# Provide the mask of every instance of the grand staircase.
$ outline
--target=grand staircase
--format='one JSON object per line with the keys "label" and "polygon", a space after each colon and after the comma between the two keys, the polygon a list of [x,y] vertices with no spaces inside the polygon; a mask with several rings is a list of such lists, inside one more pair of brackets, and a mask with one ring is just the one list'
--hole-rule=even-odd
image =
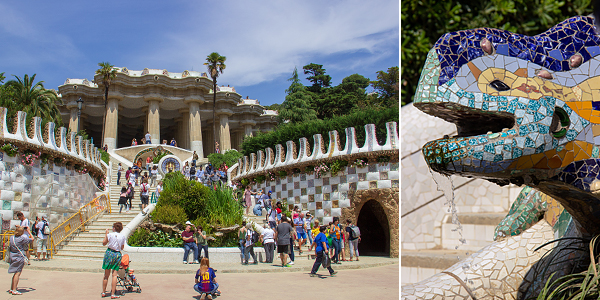
{"label": "grand staircase", "polygon": [[[113,163],[113,173],[109,187],[110,202],[111,208],[111,213],[105,213],[86,226],[85,230],[76,235],[69,241],[53,257],[57,259],[70,259],[91,260],[102,261],[107,247],[102,245],[103,238],[104,238],[106,229],[112,230],[112,224],[116,222],[121,222],[126,226],[140,211],[139,187],[135,187],[135,196],[132,202],[132,209],[129,214],[124,212],[119,215],[119,207],[118,202],[121,186],[117,186],[117,180],[116,175],[118,163]],[[122,186],[125,182],[124,173],[123,171],[121,181]]]}

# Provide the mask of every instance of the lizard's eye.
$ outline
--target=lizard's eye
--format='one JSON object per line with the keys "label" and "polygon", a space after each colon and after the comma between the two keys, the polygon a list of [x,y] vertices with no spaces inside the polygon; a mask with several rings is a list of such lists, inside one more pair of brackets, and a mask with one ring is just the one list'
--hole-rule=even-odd
{"label": "lizard's eye", "polygon": [[503,82],[499,80],[495,80],[490,83],[490,84],[492,87],[498,91],[505,91],[510,90],[509,86],[508,86]]}

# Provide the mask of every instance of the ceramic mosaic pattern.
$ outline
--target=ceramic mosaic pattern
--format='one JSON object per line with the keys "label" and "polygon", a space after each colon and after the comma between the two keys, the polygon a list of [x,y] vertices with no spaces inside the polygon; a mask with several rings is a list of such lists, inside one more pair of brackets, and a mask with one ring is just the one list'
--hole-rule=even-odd
{"label": "ceramic mosaic pattern", "polygon": [[[600,151],[600,102],[597,96],[600,76],[600,38],[594,33],[592,17],[575,17],[560,23],[544,33],[530,37],[495,29],[479,29],[450,33],[443,36],[429,53],[414,100],[415,106],[425,112],[455,123],[460,134],[456,137],[439,139],[426,144],[422,151],[429,166],[440,172],[487,179],[500,184],[511,182],[529,185],[537,189],[524,188],[505,218],[496,229],[498,242],[476,253],[490,259],[502,252],[493,272],[481,274],[482,285],[469,287],[473,291],[482,290],[476,297],[516,298],[516,294],[507,287],[497,290],[504,282],[491,282],[503,278],[515,285],[523,284],[523,275],[506,276],[494,272],[506,268],[510,274],[512,253],[519,246],[511,247],[510,240],[522,238],[520,245],[529,247],[530,243],[541,242],[530,238],[543,231],[543,239],[548,240],[565,236],[578,236],[578,229],[567,230],[578,224],[590,233],[598,233],[598,199],[596,195],[600,188],[598,159]],[[465,299],[470,297],[458,279],[449,277],[449,273],[459,275],[461,270],[453,267],[419,284],[403,287],[403,297],[425,299]],[[540,258],[523,252],[516,253],[524,267]],[[500,244],[501,249],[489,248]],[[462,270],[473,270],[471,266]],[[580,222],[572,222],[572,217]]]}
{"label": "ceramic mosaic pattern", "polygon": [[11,229],[20,222],[16,217],[16,211],[22,211],[27,218],[33,218],[41,212],[47,215],[51,224],[55,226],[71,215],[94,198],[95,193],[99,191],[91,177],[86,174],[81,175],[72,170],[57,166],[51,167],[47,165],[42,168],[37,163],[33,166],[24,166],[18,163],[16,157],[10,157],[3,153],[0,157],[0,214],[2,218],[2,232]]}
{"label": "ceramic mosaic pattern", "polygon": [[[420,150],[427,141],[439,136],[456,134],[456,126],[439,118],[433,117],[418,110],[411,103],[402,107],[401,112],[401,137],[402,141],[401,156],[401,231],[401,248],[403,252],[430,249],[445,249],[454,250],[458,239],[453,237],[455,225],[441,223],[449,214],[445,205],[446,200],[438,190],[427,164]],[[460,250],[475,251],[493,242],[494,229],[498,223],[486,225],[465,223],[462,216],[467,213],[482,215],[496,214],[502,216],[508,213],[511,204],[517,197],[521,188],[513,185],[502,187],[484,180],[456,176],[452,176],[455,188],[455,202],[464,231],[467,243],[460,246]],[[417,276],[403,277],[403,283],[416,282],[427,277]]]}
{"label": "ceramic mosaic pattern", "polygon": [[[574,17],[561,22],[547,31],[536,36],[529,37],[502,30],[483,28],[450,33],[441,37],[429,53],[415,100],[415,106],[425,112],[442,118],[457,124],[458,136],[431,141],[424,146],[423,152],[430,167],[438,172],[483,178],[502,184],[510,182],[532,186],[557,200],[566,208],[585,230],[591,233],[600,233],[600,227],[594,220],[600,219],[600,208],[597,196],[593,193],[600,188],[599,148],[600,142],[600,97],[593,97],[600,92],[600,37],[594,34],[592,17]],[[582,205],[592,207],[591,211],[577,209]]]}
{"label": "ceramic mosaic pattern", "polygon": [[467,258],[444,271],[418,283],[402,286],[401,298],[409,300],[416,299],[472,299],[469,292],[477,299],[516,299],[527,272],[542,255],[551,249],[551,244],[535,252],[533,250],[553,238],[552,228],[547,222],[543,221],[536,224],[518,236],[510,237],[500,242],[493,243]]}
{"label": "ceramic mosaic pattern", "polygon": [[494,235],[494,240],[498,240],[508,236],[518,235],[539,221],[543,217],[553,228],[555,237],[563,237],[566,233],[568,226],[571,222],[572,218],[556,200],[536,190],[529,187],[524,187],[517,199],[513,204],[508,214],[500,223],[496,228]]}
{"label": "ceramic mosaic pattern", "polygon": [[[399,176],[398,163],[375,163],[363,168],[347,167],[335,176],[328,173],[320,178],[316,178],[315,174],[303,174],[261,183],[256,188],[265,189],[266,192],[273,191],[272,197],[288,205],[288,209],[292,210],[295,205],[299,206],[303,213],[309,212],[322,222],[327,223],[333,221],[333,217],[341,217],[342,209],[350,207],[351,203],[347,193],[352,190],[364,190],[376,188],[399,188]],[[380,179],[383,173],[386,179]]]}

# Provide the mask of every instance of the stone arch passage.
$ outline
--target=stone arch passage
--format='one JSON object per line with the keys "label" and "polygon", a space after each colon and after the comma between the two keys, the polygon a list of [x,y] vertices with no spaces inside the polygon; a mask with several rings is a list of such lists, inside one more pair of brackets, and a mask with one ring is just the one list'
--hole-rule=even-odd
{"label": "stone arch passage", "polygon": [[379,256],[390,256],[390,238],[389,225],[385,211],[378,201],[374,200],[368,200],[362,207],[358,215],[357,225],[361,231],[361,241],[359,244],[359,249],[360,255]]}
{"label": "stone arch passage", "polygon": [[[348,218],[360,228],[362,237],[359,246],[360,255],[382,255],[392,257],[399,257],[399,222],[400,218],[399,209],[399,190],[396,188],[377,188],[379,189],[359,190],[350,190],[347,195],[351,202],[350,207],[342,208],[342,212],[340,221],[345,223]],[[345,250],[349,256],[349,250],[347,246]]]}

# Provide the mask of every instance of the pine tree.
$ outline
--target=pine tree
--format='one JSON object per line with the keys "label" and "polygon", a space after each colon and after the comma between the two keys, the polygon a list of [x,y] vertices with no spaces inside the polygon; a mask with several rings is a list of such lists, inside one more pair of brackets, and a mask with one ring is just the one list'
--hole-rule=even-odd
{"label": "pine tree", "polygon": [[317,117],[316,113],[310,106],[312,99],[310,94],[302,84],[298,76],[297,68],[295,68],[292,77],[288,80],[292,82],[290,86],[286,91],[287,95],[284,102],[282,104],[279,113],[279,118],[281,123],[286,122],[296,123],[316,119]]}

